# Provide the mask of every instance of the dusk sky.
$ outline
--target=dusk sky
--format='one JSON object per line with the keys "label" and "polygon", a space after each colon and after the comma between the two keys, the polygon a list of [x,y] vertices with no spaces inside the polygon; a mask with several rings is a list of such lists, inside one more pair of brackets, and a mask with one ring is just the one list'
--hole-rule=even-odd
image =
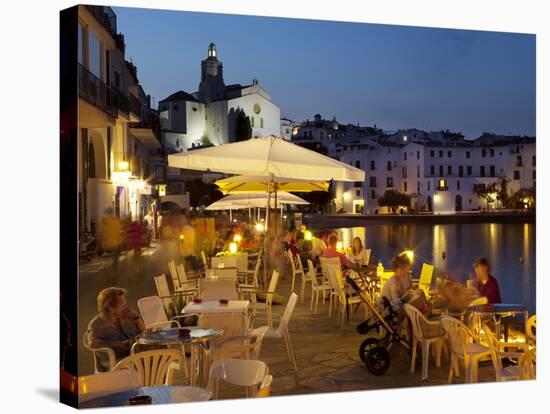
{"label": "dusk sky", "polygon": [[475,138],[485,131],[535,136],[535,73],[536,41],[533,35],[334,22],[167,11],[114,7],[118,20],[118,31],[124,34],[127,47],[125,56],[137,66],[139,79],[145,91],[153,97],[155,103],[178,90],[196,92],[200,81],[200,61],[206,58],[208,43],[215,42],[219,59],[224,63],[224,83],[250,84],[255,77],[280,108],[282,116],[298,121],[310,120],[317,113],[330,120],[335,116],[339,122],[369,125],[392,131],[403,128],[417,128],[427,130],[449,129],[462,132],[468,138]]}

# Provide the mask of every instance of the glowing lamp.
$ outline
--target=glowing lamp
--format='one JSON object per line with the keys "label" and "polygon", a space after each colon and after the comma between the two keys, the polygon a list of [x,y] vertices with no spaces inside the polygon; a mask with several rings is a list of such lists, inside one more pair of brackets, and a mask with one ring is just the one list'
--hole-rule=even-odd
{"label": "glowing lamp", "polygon": [[264,225],[261,223],[256,223],[255,228],[258,232],[263,232],[264,230]]}
{"label": "glowing lamp", "polygon": [[236,253],[237,251],[237,245],[234,241],[233,243],[230,243],[229,247],[229,251],[232,253]]}
{"label": "glowing lamp", "polygon": [[235,234],[234,237],[233,241],[236,243],[237,243],[241,242],[241,238],[242,239],[240,234]]}
{"label": "glowing lamp", "polygon": [[179,238],[181,239],[179,240],[183,240],[184,239],[184,235],[182,233]]}
{"label": "glowing lamp", "polygon": [[129,168],[129,163],[126,161],[121,161],[118,163],[118,167],[120,171],[127,171]]}
{"label": "glowing lamp", "polygon": [[407,249],[409,250],[406,250],[402,253],[404,254],[408,257],[411,263],[413,262],[414,258],[414,254],[413,250]]}
{"label": "glowing lamp", "polygon": [[304,234],[304,240],[309,241],[313,240],[312,239],[312,235],[311,231],[306,231]]}

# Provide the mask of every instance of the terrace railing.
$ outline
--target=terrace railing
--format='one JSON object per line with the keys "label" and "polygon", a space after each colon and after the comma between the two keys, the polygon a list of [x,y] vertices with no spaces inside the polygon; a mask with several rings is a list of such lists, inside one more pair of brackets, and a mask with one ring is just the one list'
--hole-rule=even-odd
{"label": "terrace railing", "polygon": [[78,86],[79,96],[91,104],[97,107],[113,117],[117,117],[117,100],[114,91],[99,78],[89,71],[79,63],[78,68]]}

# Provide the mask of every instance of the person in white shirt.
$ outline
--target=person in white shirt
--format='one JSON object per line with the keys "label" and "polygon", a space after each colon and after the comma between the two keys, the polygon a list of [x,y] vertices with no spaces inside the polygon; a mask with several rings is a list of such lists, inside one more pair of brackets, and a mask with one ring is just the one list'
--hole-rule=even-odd
{"label": "person in white shirt", "polygon": [[321,237],[323,235],[319,234],[319,237],[312,237],[311,244],[312,248],[311,249],[311,255],[314,260],[318,257],[321,256],[322,252],[328,247]]}
{"label": "person in white shirt", "polygon": [[403,304],[403,298],[405,294],[412,286],[411,280],[409,276],[411,262],[409,258],[406,254],[402,254],[393,258],[392,263],[394,274],[384,285],[380,294],[380,298],[385,297],[388,299],[391,304],[393,309],[397,311],[401,309]]}
{"label": "person in white shirt", "polygon": [[352,242],[352,246],[348,249],[347,256],[350,261],[354,264],[359,264],[357,265],[365,266],[369,264],[371,250],[364,248],[361,240],[359,237],[355,237]]}

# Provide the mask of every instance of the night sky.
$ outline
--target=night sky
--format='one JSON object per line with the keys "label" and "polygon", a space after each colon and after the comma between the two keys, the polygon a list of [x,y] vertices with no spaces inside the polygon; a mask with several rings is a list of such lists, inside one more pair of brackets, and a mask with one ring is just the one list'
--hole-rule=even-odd
{"label": "night sky", "polygon": [[159,100],[180,89],[190,93],[197,90],[200,79],[200,61],[206,57],[208,44],[213,41],[217,46],[218,58],[224,63],[224,82],[248,84],[256,77],[280,108],[282,116],[298,121],[310,119],[317,113],[330,120],[334,116],[342,123],[361,123],[392,131],[402,128],[417,128],[427,130],[449,129],[462,132],[468,138],[475,138],[485,131],[507,134],[535,135],[535,73],[536,39],[534,35],[335,22],[166,11],[116,7],[118,31],[124,34],[127,47],[125,56],[137,66],[139,79],[146,92],[153,96],[155,107]]}

